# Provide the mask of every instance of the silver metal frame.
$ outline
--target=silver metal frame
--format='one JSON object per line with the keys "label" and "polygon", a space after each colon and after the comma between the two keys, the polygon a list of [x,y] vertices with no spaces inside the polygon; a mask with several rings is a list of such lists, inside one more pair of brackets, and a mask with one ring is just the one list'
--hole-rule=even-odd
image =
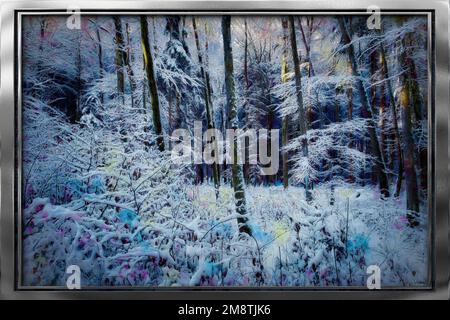
{"label": "silver metal frame", "polygon": [[[0,220],[0,299],[90,299],[94,298],[165,299],[361,299],[449,299],[449,221],[448,164],[450,147],[448,138],[449,118],[449,79],[448,2],[433,0],[425,4],[419,0],[408,1],[400,0],[353,1],[347,0],[332,3],[327,1],[266,1],[221,2],[191,1],[180,2],[170,1],[163,2],[141,1],[18,1],[1,3],[1,66],[0,145],[1,149]],[[60,287],[21,287],[21,261],[15,257],[21,255],[21,220],[20,204],[21,154],[21,65],[20,29],[15,30],[23,14],[68,14],[66,10],[75,6],[81,9],[83,14],[88,14],[90,9],[97,14],[112,14],[107,10],[121,10],[126,12],[115,12],[115,14],[185,14],[214,15],[229,14],[233,15],[332,14],[367,14],[365,9],[374,4],[389,14],[427,14],[429,21],[429,63],[434,62],[429,69],[429,124],[430,128],[429,153],[430,168],[428,186],[429,194],[430,233],[429,245],[430,259],[430,287],[410,288],[385,288],[380,291],[370,291],[355,287],[321,288],[313,291],[306,288],[190,288],[176,289],[172,288],[88,287],[80,291],[70,291]],[[15,78],[16,74],[19,80],[16,87]]]}
{"label": "silver metal frame", "polygon": [[[22,26],[22,18],[28,16],[52,15],[55,16],[68,15],[67,12],[55,11],[39,11],[29,12],[18,12],[16,16],[16,22],[17,30],[16,34],[17,78],[17,106],[22,106],[22,67],[21,63],[22,59],[22,40],[20,26]],[[427,245],[428,253],[427,262],[429,262],[427,280],[427,284],[423,286],[413,286],[409,287],[393,286],[384,286],[382,290],[415,290],[432,289],[432,227],[434,202],[431,196],[427,199],[428,209],[428,234]],[[432,12],[420,11],[409,12],[391,11],[385,16],[393,15],[422,16],[427,16],[428,30],[428,60],[427,71],[429,81],[427,91],[428,95],[427,100],[428,104],[427,108],[430,115],[432,104],[432,89],[431,83],[432,79],[431,64],[433,59],[431,50],[432,44]],[[22,200],[22,189],[19,187],[22,180],[22,172],[21,168],[23,155],[22,140],[22,108],[17,107],[16,114],[16,179],[17,183],[16,194],[17,204]],[[63,286],[23,286],[22,249],[23,249],[22,238],[18,236],[16,240],[16,264],[17,290],[68,290]],[[363,286],[344,286],[314,287],[310,286],[296,287],[286,287],[264,286],[264,290],[334,290],[366,290],[367,288]],[[110,290],[148,290],[150,289],[159,291],[164,290],[174,290],[174,287],[124,286],[117,286]],[[22,208],[16,207],[16,230],[17,235],[23,235],[22,222]],[[191,13],[198,15],[220,15],[225,12],[215,11],[199,12],[191,11]],[[335,12],[326,11],[320,12],[309,12],[308,10],[307,15],[316,15],[320,16],[327,15],[336,16]],[[91,11],[82,11],[86,15],[111,15],[110,11],[95,12]],[[129,11],[120,11],[113,14],[134,15],[141,15],[143,12]],[[85,290],[102,290],[105,286],[91,286],[83,288]],[[233,287],[229,286],[224,289],[229,290],[248,290],[250,287]],[[339,13],[343,15],[359,15],[362,13],[356,12],[346,11]],[[433,133],[429,135],[428,150],[433,150],[431,143],[434,137]],[[270,12],[274,15],[292,14],[292,12]],[[432,117],[428,117],[428,127],[432,129]],[[178,287],[177,290],[192,290],[192,287]],[[250,12],[245,15],[261,16],[261,13]],[[432,186],[431,179],[428,179],[428,190],[432,190]],[[433,154],[428,151],[428,162],[431,162]],[[156,15],[165,15],[172,12],[162,11]],[[431,178],[432,167],[430,165],[428,174]],[[241,10],[233,14],[244,14]],[[207,287],[196,288],[202,290],[208,289]],[[176,14],[186,14],[182,10]],[[209,289],[217,289],[217,287],[209,287]]]}

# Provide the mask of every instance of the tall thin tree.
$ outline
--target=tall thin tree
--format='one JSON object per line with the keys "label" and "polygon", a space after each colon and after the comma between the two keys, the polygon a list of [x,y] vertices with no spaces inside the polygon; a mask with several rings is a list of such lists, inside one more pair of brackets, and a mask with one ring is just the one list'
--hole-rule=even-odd
{"label": "tall thin tree", "polygon": [[[410,225],[413,226],[419,225],[415,215],[419,212],[419,199],[417,177],[414,161],[415,157],[415,147],[412,132],[412,123],[411,114],[414,112],[413,107],[413,102],[410,98],[411,90],[408,80],[407,74],[403,73],[399,75],[399,88],[397,89],[399,93],[399,102],[401,114],[402,131],[403,135],[405,153],[404,164],[406,188],[407,206],[408,213],[407,215]],[[403,39],[398,44],[400,53],[398,57],[398,63],[401,70],[407,70],[408,64],[408,59],[407,52],[405,49],[405,39]]]}
{"label": "tall thin tree", "polygon": [[136,88],[137,86],[132,65],[133,60],[132,51],[132,42],[130,32],[130,26],[127,22],[126,25],[126,29],[125,27],[126,33],[127,43],[126,47],[123,52],[124,64],[125,64],[128,77],[131,91],[131,103],[132,109],[135,105],[136,96]]}
{"label": "tall thin tree", "polygon": [[154,131],[157,136],[157,140],[156,142],[159,150],[164,152],[165,148],[164,141],[162,133],[162,128],[161,121],[159,100],[154,68],[153,63],[153,59],[149,43],[148,30],[148,24],[146,16],[140,16],[141,40],[143,51],[144,63],[151,99],[152,115]]}
{"label": "tall thin tree", "polygon": [[[397,109],[395,103],[394,93],[391,80],[390,79],[390,74],[386,59],[385,50],[383,43],[380,43],[380,58],[382,77],[386,83],[384,88],[387,90],[388,97],[391,114],[391,121],[393,125],[394,133],[394,141],[397,153],[397,179],[395,191],[394,196],[397,197],[400,195],[404,171],[403,156],[400,139],[400,135],[398,123]],[[381,94],[385,95],[386,91]]]}
{"label": "tall thin tree", "polygon": [[[308,147],[307,130],[309,126],[309,122],[306,115],[303,104],[302,85],[301,79],[300,64],[298,53],[296,36],[295,29],[295,23],[294,18],[291,14],[289,17],[290,41],[291,43],[292,55],[294,66],[295,79],[296,95],[296,99],[298,107],[299,125],[300,132],[299,133],[302,137],[302,149],[303,157],[308,158]],[[306,201],[311,203],[312,199],[311,188],[311,183],[310,179],[307,174],[304,179],[304,184],[306,196]]]}
{"label": "tall thin tree", "polygon": [[[193,15],[192,20],[195,41],[197,50],[201,76],[204,82],[203,88],[203,92],[206,112],[207,123],[208,129],[215,129],[215,125],[214,125],[212,109],[208,86],[209,86],[209,79],[207,78],[201,49],[199,36],[196,21]],[[220,181],[219,180],[219,167],[218,154],[214,154],[215,161],[212,166],[213,172],[213,177],[215,188],[216,199],[218,198],[219,194]],[[208,141],[208,143],[213,143],[214,147],[215,153],[219,150],[217,140],[212,136],[213,141]]]}
{"label": "tall thin tree", "polygon": [[118,96],[122,98],[123,103],[125,102],[124,97],[125,80],[124,75],[124,55],[123,57],[124,49],[124,41],[122,29],[122,24],[121,20],[119,16],[113,16],[113,18],[115,29],[115,41],[116,45],[115,52],[115,63],[117,78],[117,86]]}
{"label": "tall thin tree", "polygon": [[[286,18],[282,18],[283,38],[283,50],[281,66],[281,81],[285,83],[288,82],[288,43],[287,45],[288,37],[288,22]],[[287,189],[289,185],[289,175],[288,158],[288,154],[287,150],[282,150],[282,171],[283,185],[284,189]],[[289,118],[287,115],[284,115],[282,119],[282,146],[284,147],[288,145]]]}
{"label": "tall thin tree", "polygon": [[[231,128],[235,130],[238,129],[238,119],[236,102],[234,77],[233,56],[231,42],[231,17],[226,15],[222,16],[222,30],[224,53],[225,77],[226,98],[229,109],[229,113]],[[239,231],[251,234],[251,230],[248,223],[245,194],[242,171],[242,166],[238,162],[238,137],[235,135],[233,139],[233,151],[232,178],[234,191],[236,210],[240,216],[237,219],[239,227]]]}

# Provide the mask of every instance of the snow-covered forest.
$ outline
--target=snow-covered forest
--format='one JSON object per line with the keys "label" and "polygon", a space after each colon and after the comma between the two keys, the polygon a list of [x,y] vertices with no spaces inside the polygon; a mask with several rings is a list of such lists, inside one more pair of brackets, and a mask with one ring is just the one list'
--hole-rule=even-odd
{"label": "snow-covered forest", "polygon": [[[81,16],[80,28],[68,28],[67,16],[25,16],[22,28],[23,148],[22,201],[23,277],[25,285],[65,286],[69,264],[81,267],[81,286],[161,286],[316,287],[365,286],[370,264],[380,266],[382,286],[414,287],[428,285],[428,194],[427,190],[428,96],[428,29],[426,16],[382,16],[380,29],[368,29],[365,16]],[[202,122],[202,130],[215,129],[224,134],[227,129],[260,130],[279,130],[279,171],[265,176],[261,161],[210,163],[175,162],[171,150],[179,142],[171,136],[175,129],[186,129],[194,135],[194,122]],[[231,146],[235,161],[239,145],[235,137]],[[212,138],[211,143],[222,144],[221,140]]]}

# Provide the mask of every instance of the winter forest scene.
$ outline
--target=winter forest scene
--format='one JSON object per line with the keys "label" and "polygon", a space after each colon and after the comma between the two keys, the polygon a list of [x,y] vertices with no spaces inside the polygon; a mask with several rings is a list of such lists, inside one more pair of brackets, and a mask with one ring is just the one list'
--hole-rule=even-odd
{"label": "winter forest scene", "polygon": [[21,28],[22,158],[21,272],[23,285],[66,287],[68,266],[78,266],[81,272],[81,288],[98,287],[237,287],[364,288],[374,266],[380,270],[381,288],[429,286],[428,115],[430,71],[428,19],[420,15],[382,15],[380,28],[368,28],[367,15],[329,15],[249,16],[109,15],[62,16],[58,15],[24,15]]}

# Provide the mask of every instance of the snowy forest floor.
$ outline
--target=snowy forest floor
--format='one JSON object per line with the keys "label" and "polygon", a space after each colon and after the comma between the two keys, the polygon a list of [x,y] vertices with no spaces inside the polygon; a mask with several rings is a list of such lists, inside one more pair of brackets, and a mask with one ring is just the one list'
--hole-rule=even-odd
{"label": "snowy forest floor", "polygon": [[313,189],[313,202],[309,205],[305,200],[304,189],[292,186],[285,190],[280,186],[248,186],[246,190],[249,222],[253,236],[238,233],[232,188],[221,187],[218,201],[211,185],[186,185],[186,192],[192,206],[191,210],[173,214],[174,210],[166,207],[153,216],[139,216],[128,210],[102,210],[100,205],[89,212],[76,201],[63,206],[52,205],[48,199],[36,198],[25,210],[24,251],[24,282],[30,285],[65,285],[67,266],[74,264],[81,266],[82,286],[114,285],[121,286],[279,286],[293,287],[366,286],[368,265],[380,266],[382,286],[424,286],[427,282],[427,217],[422,214],[419,227],[413,229],[407,226],[404,198],[380,200],[378,191],[371,186],[361,187],[341,184],[335,188],[334,204],[330,205],[331,189],[330,184],[324,184]]}

